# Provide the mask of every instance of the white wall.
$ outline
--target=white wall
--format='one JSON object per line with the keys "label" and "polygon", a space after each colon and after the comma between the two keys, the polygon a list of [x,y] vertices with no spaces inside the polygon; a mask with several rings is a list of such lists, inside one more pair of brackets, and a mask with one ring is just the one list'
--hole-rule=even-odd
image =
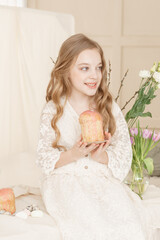
{"label": "white wall", "polygon": [[[140,79],[138,76],[139,70],[144,69],[150,69],[154,61],[160,61],[160,29],[159,25],[160,21],[160,0],[93,0],[57,0],[28,0],[28,7],[59,12],[70,13],[74,16],[76,24],[75,27],[76,33],[81,32],[98,41],[104,49],[106,60],[110,59],[112,66],[112,84],[110,89],[114,95],[116,95],[120,82],[125,72],[129,67],[129,72],[125,82],[125,85],[121,94],[119,104],[122,107],[126,101],[132,96],[139,86]],[[148,125],[153,128],[160,128],[160,110],[159,106],[160,98],[160,89],[155,100],[154,98],[152,105],[148,106],[153,115],[152,119],[149,118],[143,119],[143,126]]]}

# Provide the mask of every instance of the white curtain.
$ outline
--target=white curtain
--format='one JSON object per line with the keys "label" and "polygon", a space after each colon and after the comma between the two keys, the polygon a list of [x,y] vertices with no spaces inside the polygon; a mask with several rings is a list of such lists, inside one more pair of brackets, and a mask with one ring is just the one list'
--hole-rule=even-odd
{"label": "white curtain", "polygon": [[48,84],[53,64],[50,58],[51,57],[56,60],[62,42],[74,33],[74,20],[72,16],[67,14],[54,13],[24,8],[20,8],[0,7],[0,89],[0,162],[4,157],[23,152],[34,151],[36,150],[38,135],[39,121],[41,110],[45,101],[46,88]]}

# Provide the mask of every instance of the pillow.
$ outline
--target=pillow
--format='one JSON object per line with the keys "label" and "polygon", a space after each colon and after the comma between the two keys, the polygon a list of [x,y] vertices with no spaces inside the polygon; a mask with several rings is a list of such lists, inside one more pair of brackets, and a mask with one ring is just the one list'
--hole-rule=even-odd
{"label": "pillow", "polygon": [[11,214],[15,213],[16,209],[15,204],[15,196],[13,190],[10,188],[3,188],[5,189],[0,189],[0,211],[2,210],[3,212],[3,210],[11,213]]}
{"label": "pillow", "polygon": [[33,152],[20,152],[22,153],[12,155],[8,157],[3,158],[3,160],[1,156],[0,163],[0,188],[4,188],[11,187],[15,185],[26,185],[34,187],[39,187],[40,185],[40,173],[41,171],[39,167],[37,167],[35,163],[37,155]]}

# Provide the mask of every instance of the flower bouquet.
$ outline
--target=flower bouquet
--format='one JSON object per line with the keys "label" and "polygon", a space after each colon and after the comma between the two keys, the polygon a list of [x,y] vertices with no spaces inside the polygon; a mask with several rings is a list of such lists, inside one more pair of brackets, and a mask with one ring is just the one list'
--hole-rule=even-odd
{"label": "flower bouquet", "polygon": [[[139,88],[129,100],[125,104],[121,110],[123,111],[131,100],[135,99],[135,100],[130,110],[126,113],[125,118],[126,122],[127,122],[131,139],[133,155],[132,161],[131,170],[128,176],[124,182],[129,185],[130,188],[139,195],[142,200],[142,195],[146,188],[149,181],[149,175],[153,174],[154,167],[153,163],[153,159],[148,157],[148,153],[157,145],[160,140],[160,133],[157,134],[155,131],[148,130],[148,126],[143,130],[140,126],[139,117],[152,117],[152,114],[149,112],[145,112],[146,105],[150,105],[152,100],[156,97],[155,93],[158,88],[160,88],[160,62],[156,63],[155,61],[150,71],[146,70],[140,71],[139,75],[141,78],[141,82]],[[115,99],[116,103],[118,99],[123,85],[123,81],[127,75],[128,69],[121,81],[120,87],[118,91],[117,97]],[[109,62],[108,83],[108,88],[110,83],[110,73],[111,71],[110,64]],[[134,124],[136,124],[136,128],[132,128]]]}
{"label": "flower bouquet", "polygon": [[158,134],[153,131],[146,129],[142,130],[140,127],[139,120],[136,128],[130,128],[130,135],[132,146],[133,156],[132,160],[131,171],[126,182],[134,192],[136,192],[140,197],[142,200],[142,195],[146,189],[149,183],[149,177],[153,172],[154,168],[153,159],[149,157],[147,157],[149,152],[150,151],[157,145],[160,140],[160,131]]}

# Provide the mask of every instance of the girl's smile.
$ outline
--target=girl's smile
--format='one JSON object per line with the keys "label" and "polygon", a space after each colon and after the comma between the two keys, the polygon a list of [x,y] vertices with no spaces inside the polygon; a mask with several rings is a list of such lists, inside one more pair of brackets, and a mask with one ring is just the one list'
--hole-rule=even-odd
{"label": "girl's smile", "polygon": [[97,88],[97,83],[96,82],[94,83],[85,83],[85,85],[91,89],[93,89]]}

